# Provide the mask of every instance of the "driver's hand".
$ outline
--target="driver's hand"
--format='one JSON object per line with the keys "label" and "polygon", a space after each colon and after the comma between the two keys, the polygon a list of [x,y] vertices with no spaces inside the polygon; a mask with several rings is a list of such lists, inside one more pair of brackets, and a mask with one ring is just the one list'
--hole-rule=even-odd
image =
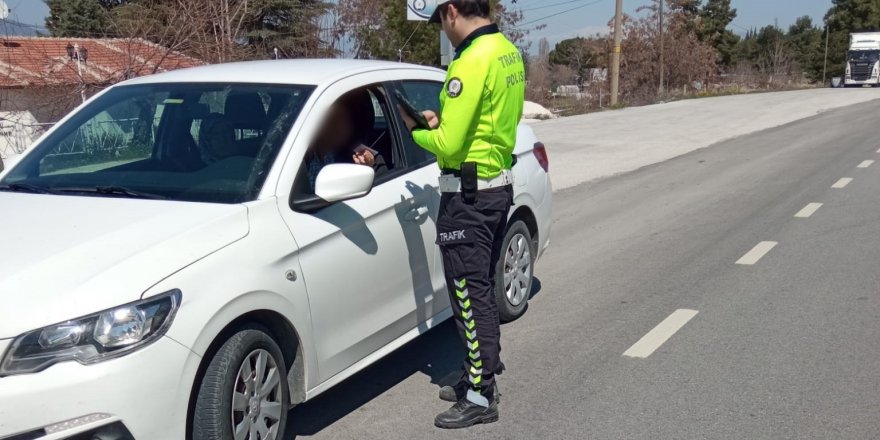
{"label": "driver's hand", "polygon": [[440,122],[438,115],[434,111],[430,110],[426,110],[422,112],[422,113],[427,121],[431,129],[438,129]]}
{"label": "driver's hand", "polygon": [[416,127],[417,127],[417,123],[413,120],[403,108],[402,106],[398,105],[398,110],[408,130],[411,131]]}
{"label": "driver's hand", "polygon": [[375,162],[375,156],[368,150],[363,150],[365,151],[358,152],[353,155],[353,160],[355,164],[365,165],[370,167],[374,166]]}

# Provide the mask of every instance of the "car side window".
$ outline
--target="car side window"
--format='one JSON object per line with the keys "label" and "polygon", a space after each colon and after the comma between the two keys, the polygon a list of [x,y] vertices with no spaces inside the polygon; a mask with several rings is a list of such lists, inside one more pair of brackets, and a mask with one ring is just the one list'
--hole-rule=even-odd
{"label": "car side window", "polygon": [[394,135],[390,124],[389,99],[385,89],[379,85],[372,85],[351,90],[336,100],[328,110],[318,117],[323,119],[309,146],[304,158],[294,186],[294,194],[314,194],[317,175],[324,166],[335,163],[355,163],[372,167],[376,174],[374,185],[379,185],[397,175],[405,169],[404,157],[401,153],[398,137]]}
{"label": "car side window", "polygon": [[[440,111],[440,95],[443,89],[443,83],[438,81],[416,80],[399,82],[400,89],[409,101],[417,108],[423,110],[431,110],[438,114]],[[423,166],[436,160],[435,156],[420,147],[407,135],[404,138],[404,148],[408,163],[413,166]]]}
{"label": "car side window", "polygon": [[440,109],[440,101],[439,97],[443,87],[443,83],[434,81],[403,81],[401,84],[404,94],[411,103],[418,108],[424,110],[430,110],[439,113]]}

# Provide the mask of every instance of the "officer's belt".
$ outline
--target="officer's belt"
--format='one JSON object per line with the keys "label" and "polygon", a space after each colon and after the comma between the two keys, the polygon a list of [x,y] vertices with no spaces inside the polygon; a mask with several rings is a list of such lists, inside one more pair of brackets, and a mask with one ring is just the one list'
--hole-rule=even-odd
{"label": "officer's belt", "polygon": [[[514,177],[512,171],[508,170],[503,170],[500,175],[490,179],[479,178],[477,181],[477,189],[482,190],[506,186],[514,184]],[[461,192],[461,178],[453,172],[444,173],[439,177],[439,186],[440,192],[447,193]]]}

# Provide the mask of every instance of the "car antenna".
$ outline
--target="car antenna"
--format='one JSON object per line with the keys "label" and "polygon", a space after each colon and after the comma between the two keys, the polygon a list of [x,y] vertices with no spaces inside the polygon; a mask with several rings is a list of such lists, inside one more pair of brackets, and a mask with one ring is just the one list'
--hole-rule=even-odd
{"label": "car antenna", "polygon": [[418,30],[424,21],[419,21],[418,23],[410,35],[404,43],[398,50],[397,53],[398,51],[399,62],[403,62],[403,49],[407,46],[414,35]]}

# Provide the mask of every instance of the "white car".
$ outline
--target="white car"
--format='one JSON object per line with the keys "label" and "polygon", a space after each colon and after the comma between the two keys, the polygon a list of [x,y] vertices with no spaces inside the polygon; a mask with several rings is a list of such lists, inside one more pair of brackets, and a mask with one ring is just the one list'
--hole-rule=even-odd
{"label": "white car", "polygon": [[[438,168],[433,158],[414,144],[401,123],[394,91],[399,90],[418,107],[437,109],[445,73],[422,66],[372,61],[300,60],[213,65],[139,78],[109,88],[73,112],[38,140],[28,153],[0,177],[0,439],[281,439],[290,407],[315,397],[451,316],[434,226],[439,201]],[[546,152],[527,126],[520,126],[516,151],[515,200],[497,274],[499,304],[504,321],[523,314],[530,294],[534,261],[550,243],[551,195]],[[385,159],[387,170],[340,161],[316,167],[312,145],[332,103],[344,100],[360,140]]]}

